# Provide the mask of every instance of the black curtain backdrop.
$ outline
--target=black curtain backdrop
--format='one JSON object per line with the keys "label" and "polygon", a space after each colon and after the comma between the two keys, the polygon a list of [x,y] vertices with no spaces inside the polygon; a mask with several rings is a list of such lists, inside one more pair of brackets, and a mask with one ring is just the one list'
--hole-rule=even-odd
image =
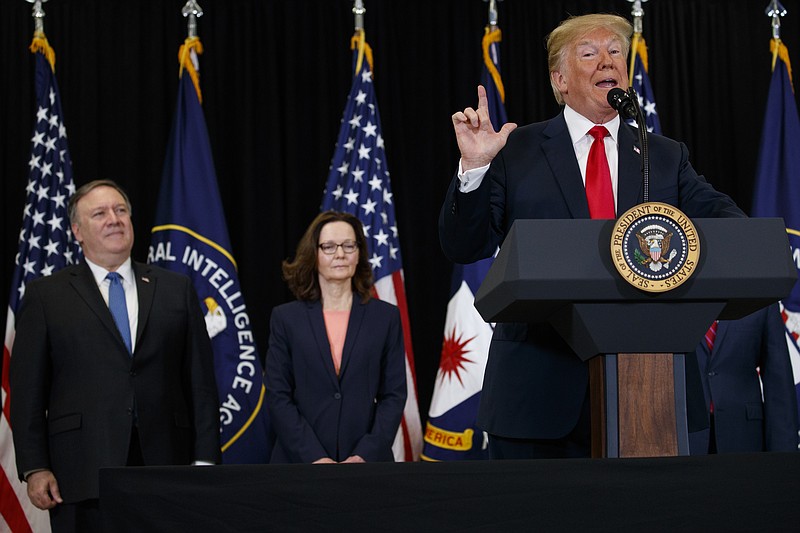
{"label": "black curtain backdrop", "polygon": [[[291,256],[302,232],[318,210],[351,78],[350,38],[354,29],[351,0],[199,0],[204,11],[197,28],[206,52],[200,58],[204,109],[233,250],[260,351],[266,352],[271,308],[292,298],[281,279],[280,262]],[[481,0],[438,0],[432,1],[366,0],[365,31],[375,55],[375,80],[400,233],[422,418],[426,419],[439,359],[452,266],[441,253],[437,233],[438,210],[459,158],[449,115],[475,103],[481,64],[480,43],[489,5]],[[45,4],[45,32],[57,55],[56,69],[77,186],[97,178],[113,178],[129,192],[134,207],[135,259],[146,259],[168,135],[176,99],[178,67],[177,52],[186,35],[186,20],[179,14],[185,0],[51,0]],[[770,73],[770,20],[764,13],[768,0],[652,0],[645,3],[644,34],[650,49],[650,72],[664,134],[688,143],[694,166],[719,189],[731,195],[745,211],[749,210]],[[2,193],[2,292],[10,289],[25,196],[34,108],[31,5],[23,0],[0,0],[0,170]],[[507,0],[499,3],[502,70],[509,119],[520,124],[549,118],[559,112],[548,83],[544,38],[564,17],[592,12],[616,12],[630,19],[631,4],[624,0],[605,1]],[[788,12],[781,30],[791,56],[800,66],[800,0],[782,0]]]}

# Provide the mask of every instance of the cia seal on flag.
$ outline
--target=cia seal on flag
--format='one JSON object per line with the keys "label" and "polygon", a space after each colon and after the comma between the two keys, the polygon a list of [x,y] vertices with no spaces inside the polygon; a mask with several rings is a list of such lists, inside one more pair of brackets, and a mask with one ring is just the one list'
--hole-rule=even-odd
{"label": "cia seal on flag", "polygon": [[686,281],[694,272],[697,267],[700,251],[700,242],[694,225],[688,217],[678,209],[668,204],[651,202],[637,205],[618,218],[612,231],[611,246],[612,259],[618,272],[631,285],[647,292],[659,293],[673,289]]}

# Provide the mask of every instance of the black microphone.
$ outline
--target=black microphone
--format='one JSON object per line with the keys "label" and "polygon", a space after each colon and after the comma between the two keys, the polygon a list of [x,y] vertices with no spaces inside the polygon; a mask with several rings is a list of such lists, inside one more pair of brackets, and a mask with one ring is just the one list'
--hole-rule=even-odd
{"label": "black microphone", "polygon": [[636,120],[637,118],[637,107],[628,94],[623,90],[619,88],[612,88],[607,95],[607,102],[625,118]]}

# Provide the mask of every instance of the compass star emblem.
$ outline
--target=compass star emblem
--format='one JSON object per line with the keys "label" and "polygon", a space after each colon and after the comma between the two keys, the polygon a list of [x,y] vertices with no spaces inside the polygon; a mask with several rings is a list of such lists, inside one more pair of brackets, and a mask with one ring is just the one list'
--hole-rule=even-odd
{"label": "compass star emblem", "polygon": [[463,382],[461,378],[460,372],[465,369],[465,364],[474,362],[465,356],[470,350],[465,347],[477,336],[474,336],[462,341],[462,335],[456,336],[456,331],[454,325],[452,332],[444,338],[443,343],[440,361],[440,369],[444,377],[450,377],[454,374],[463,387]]}

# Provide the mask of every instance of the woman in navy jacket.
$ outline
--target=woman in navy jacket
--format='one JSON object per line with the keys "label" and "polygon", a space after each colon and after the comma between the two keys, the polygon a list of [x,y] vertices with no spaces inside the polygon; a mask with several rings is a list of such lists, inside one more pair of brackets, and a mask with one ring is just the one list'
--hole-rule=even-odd
{"label": "woman in navy jacket", "polygon": [[326,211],[316,217],[299,242],[294,260],[283,262],[283,276],[297,300],[273,308],[265,374],[267,407],[277,439],[271,458],[272,463],[321,463],[393,461],[392,444],[400,422],[407,395],[402,328],[398,308],[371,297],[373,279],[362,224],[351,214]]}

